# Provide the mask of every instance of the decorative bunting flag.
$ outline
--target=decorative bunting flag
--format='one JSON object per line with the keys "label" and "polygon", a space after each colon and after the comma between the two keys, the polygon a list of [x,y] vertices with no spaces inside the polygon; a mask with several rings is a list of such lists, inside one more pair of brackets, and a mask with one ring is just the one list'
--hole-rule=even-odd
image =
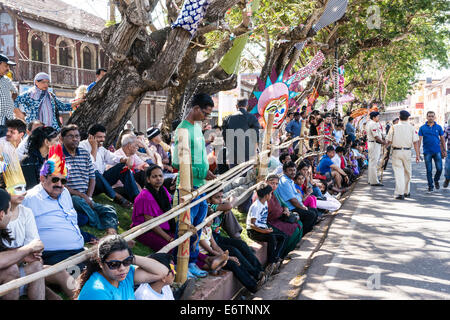
{"label": "decorative bunting flag", "polygon": [[[350,102],[354,100],[355,98],[355,96],[351,93],[347,94],[345,94],[339,97],[338,102],[340,104],[342,104]],[[327,109],[333,109],[335,106],[335,99],[333,98],[334,99],[330,99],[327,104]]]}
{"label": "decorative bunting flag", "polygon": [[348,3],[348,0],[329,0],[324,11],[324,12],[317,23],[313,27],[313,29],[316,33],[323,28],[335,22],[341,18],[345,14]]}
{"label": "decorative bunting flag", "polygon": [[[252,35],[247,33],[244,35],[233,39],[233,45],[231,49],[224,55],[219,64],[223,69],[226,73],[230,75],[237,72],[239,67],[241,55],[248,41],[251,36]],[[260,0],[254,0],[248,2],[247,7],[247,14],[251,16],[255,12],[259,9]]]}
{"label": "decorative bunting flag", "polygon": [[301,81],[305,79],[314,72],[322,65],[325,60],[325,58],[324,54],[320,51],[317,52],[317,53],[311,61],[306,66],[302,68],[291,76],[289,79],[292,83],[290,89],[297,92],[299,91],[295,90],[299,85]]}
{"label": "decorative bunting flag", "polygon": [[226,73],[230,75],[237,72],[240,64],[240,58],[243,51],[247,43],[249,38],[249,34],[234,39],[232,48],[224,55],[219,64],[223,69]]}
{"label": "decorative bunting flag", "polygon": [[211,1],[212,0],[185,0],[181,11],[176,21],[172,24],[172,28],[180,27],[190,32],[193,38],[197,30],[198,25],[202,20]]}

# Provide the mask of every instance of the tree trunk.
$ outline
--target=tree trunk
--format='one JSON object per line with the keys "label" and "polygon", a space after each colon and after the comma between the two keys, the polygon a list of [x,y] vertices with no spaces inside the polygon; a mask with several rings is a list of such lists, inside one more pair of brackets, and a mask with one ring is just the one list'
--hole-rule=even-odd
{"label": "tree trunk", "polygon": [[[169,115],[164,119],[165,127],[170,126],[171,122],[178,114],[185,86],[191,84],[192,74],[185,81],[181,80],[179,87],[172,87],[177,76],[177,69],[181,70],[180,79],[190,71],[189,61],[196,58],[198,49],[188,50],[192,35],[184,29],[167,27],[147,35],[143,27],[151,22],[149,17],[158,0],[118,1],[118,8],[122,15],[122,22],[103,30],[101,44],[109,56],[116,61],[106,74],[86,96],[86,100],[71,116],[68,123],[76,123],[82,132],[87,132],[92,125],[98,123],[105,125],[108,131],[105,145],[110,145],[140,104],[147,91],[158,91],[168,87],[170,94],[167,105]],[[204,20],[209,22],[222,20],[227,10],[241,0],[212,0],[207,10]],[[171,17],[175,18],[176,11],[170,9]],[[179,67],[184,58],[185,65]],[[218,86],[216,92],[223,89]],[[191,50],[193,55],[188,55]]]}
{"label": "tree trunk", "polygon": [[134,67],[123,62],[117,62],[99,82],[95,86],[92,94],[87,95],[87,101],[74,112],[68,122],[77,124],[83,132],[87,133],[88,129],[94,124],[98,123],[104,125],[107,130],[107,138],[104,145],[109,146],[118,135],[141,102],[148,90],[146,85],[142,81],[140,76]]}

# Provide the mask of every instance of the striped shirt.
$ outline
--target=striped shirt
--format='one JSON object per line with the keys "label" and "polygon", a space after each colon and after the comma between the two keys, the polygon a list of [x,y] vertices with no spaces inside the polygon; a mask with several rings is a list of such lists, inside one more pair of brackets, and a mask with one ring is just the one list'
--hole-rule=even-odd
{"label": "striped shirt", "polygon": [[76,190],[82,193],[86,193],[88,189],[90,179],[95,179],[95,171],[91,159],[89,152],[81,148],[77,148],[75,156],[70,155],[63,144],[63,152],[65,156],[66,165],[68,172],[68,177],[67,186],[72,189]]}

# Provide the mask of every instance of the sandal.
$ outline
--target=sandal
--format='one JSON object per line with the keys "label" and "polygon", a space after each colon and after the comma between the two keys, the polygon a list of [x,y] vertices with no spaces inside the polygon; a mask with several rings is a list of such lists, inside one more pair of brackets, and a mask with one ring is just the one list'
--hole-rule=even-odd
{"label": "sandal", "polygon": [[122,207],[126,209],[131,209],[133,207],[133,203],[132,203],[126,199],[122,197],[118,198],[116,198],[114,199],[114,203],[116,203],[120,205]]}

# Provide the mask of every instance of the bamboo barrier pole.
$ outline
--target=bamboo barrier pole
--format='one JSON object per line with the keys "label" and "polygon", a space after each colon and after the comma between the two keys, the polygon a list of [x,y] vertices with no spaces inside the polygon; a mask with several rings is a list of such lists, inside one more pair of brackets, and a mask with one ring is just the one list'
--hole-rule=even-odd
{"label": "bamboo barrier pole", "polygon": [[[157,252],[162,252],[167,253],[174,248],[184,241],[185,239],[189,239],[194,233],[192,231],[188,231],[183,237],[174,241],[170,243],[164,247],[159,251]],[[236,206],[237,206],[243,201],[247,198],[249,192],[253,192],[263,181],[261,181],[250,188],[236,200],[235,205]],[[216,217],[223,213],[223,211],[219,211],[212,214],[209,216],[201,223],[197,226],[194,227],[197,231],[204,227],[207,223]]]}
{"label": "bamboo barrier pole", "polygon": [[[14,289],[16,289],[24,285],[35,281],[39,279],[47,277],[57,273],[82,262],[83,262],[95,253],[96,248],[94,247],[77,254],[61,262],[50,267],[24,277],[11,281],[0,286],[0,296],[5,294]],[[124,233],[120,234],[127,242],[163,223],[181,214],[187,208],[181,207],[170,211],[174,211],[170,214],[161,219],[157,219],[163,216],[149,220],[144,228],[138,229],[140,225],[134,228],[134,233],[129,233],[124,237]],[[188,209],[194,206],[218,192],[233,182],[234,181],[228,181],[217,189],[199,199],[187,206]],[[243,171],[244,173],[253,168],[250,167]]]}
{"label": "bamboo barrier pole", "polygon": [[[95,253],[95,246],[93,248],[86,250],[43,270],[9,282],[0,286],[0,297],[12,290],[42,278],[44,278],[57,273],[82,262],[83,262]],[[183,203],[174,208],[162,215],[154,219],[150,220],[123,233],[121,235],[124,239],[128,241],[177,216],[189,207],[190,208],[196,205],[212,195],[208,194],[193,203]],[[234,173],[238,176],[240,170],[246,166],[253,165],[257,160],[252,159],[235,167],[219,177],[224,179],[230,177]],[[218,182],[222,183],[217,179],[203,186],[203,192]],[[247,196],[248,192],[253,191],[259,184],[258,182],[248,190],[241,198]],[[214,194],[221,190],[226,186],[232,183],[230,180],[228,183],[224,184],[212,193]],[[186,201],[190,201],[199,195],[192,193],[190,197],[185,197]],[[284,147],[282,145],[273,147],[275,149],[280,149]],[[298,136],[287,143],[291,143],[295,140],[299,140]],[[270,150],[264,150],[261,154],[270,152]],[[250,167],[242,171],[248,172],[252,167]],[[313,136],[314,140],[321,136]],[[314,156],[318,154],[310,154]]]}
{"label": "bamboo barrier pole", "polygon": [[[121,234],[127,241],[135,238],[145,233],[155,227],[181,214],[184,210],[189,209],[195,206],[204,200],[210,197],[223,189],[233,182],[232,180],[225,183],[221,185],[221,186],[193,202],[188,205],[187,207],[183,208],[179,208],[168,215],[166,213],[158,217],[149,220],[150,224],[146,226],[124,236],[124,233]],[[243,171],[245,173],[253,168],[250,167]]]}
{"label": "bamboo barrier pole", "polygon": [[305,152],[304,147],[305,149],[305,137],[304,139],[306,128],[306,120],[302,120],[300,136],[301,139],[299,143],[299,149],[298,156],[299,158],[304,156]]}
{"label": "bamboo barrier pole", "polygon": [[[190,200],[191,201],[200,195],[218,187],[222,184],[222,180],[227,180],[235,177],[242,174],[246,167],[252,165],[256,162],[255,159],[252,159],[247,162],[241,164],[229,170],[225,173],[214,180],[208,182],[203,186],[192,192],[190,196],[188,195],[182,198],[184,202],[179,204],[175,207],[168,211],[164,214],[152,220],[164,217],[172,213],[176,210],[184,207],[189,205]],[[141,228],[144,228],[151,223],[147,221],[135,227],[122,233],[121,235],[126,236],[132,233]],[[200,189],[201,193],[198,192]]]}
{"label": "bamboo barrier pole", "polygon": [[[165,217],[169,216],[174,217],[178,216],[180,214],[172,215],[176,212],[180,212],[184,207],[191,208],[202,201],[196,200],[194,203],[190,202],[184,202],[178,205],[165,213],[164,214],[143,223],[129,230],[122,233],[121,235],[124,237],[137,232],[142,229],[144,229],[144,231],[138,234],[138,236],[150,230],[147,228],[153,221],[157,221],[165,219]],[[247,166],[251,166],[247,168],[243,167],[239,168],[241,170],[235,171],[233,175],[228,175],[227,179],[233,180],[234,178],[243,174],[247,172],[254,167],[252,163],[248,163]],[[216,182],[220,182],[220,184],[212,186],[210,189],[217,189],[217,188],[221,189],[229,185],[232,181],[227,183],[223,187],[223,182],[217,181]],[[207,189],[203,191],[206,193],[211,190]],[[205,197],[200,198],[205,200]],[[191,199],[187,201],[192,201]]]}
{"label": "bamboo barrier pole", "polygon": [[[273,128],[273,123],[275,115],[276,114],[270,113],[268,116],[268,121],[266,126],[265,135],[262,148],[263,151],[270,150],[271,139]],[[261,154],[260,159],[260,163],[259,163],[257,180],[258,182],[262,181],[267,174],[268,169],[268,165],[270,158],[270,154],[271,153],[267,154],[263,153],[265,154]]]}
{"label": "bamboo barrier pole", "polygon": [[[179,170],[179,190],[180,202],[185,202],[182,198],[192,192],[192,167],[189,134],[188,130],[184,128],[179,128],[178,135],[178,148]],[[183,284],[187,279],[188,266],[190,251],[190,242],[188,238],[178,247],[177,266],[176,281]],[[178,230],[178,238],[182,237],[188,230],[191,223],[190,213],[190,209],[186,209],[179,217]]]}

